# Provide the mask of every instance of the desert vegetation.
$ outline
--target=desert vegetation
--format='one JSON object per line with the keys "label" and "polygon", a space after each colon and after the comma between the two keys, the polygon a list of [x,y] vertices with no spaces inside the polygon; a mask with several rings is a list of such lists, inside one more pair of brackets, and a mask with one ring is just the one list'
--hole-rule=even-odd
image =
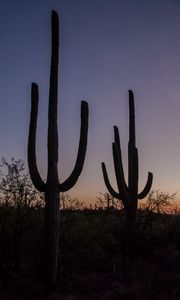
{"label": "desert vegetation", "polygon": [[[44,232],[44,220],[45,206],[40,193],[37,193],[30,182],[30,176],[26,174],[21,160],[13,159],[9,162],[4,160],[3,169],[0,180],[1,195],[0,210],[0,267],[1,299],[50,299],[86,299],[179,299],[179,267],[180,253],[179,249],[180,241],[180,216],[174,203],[174,195],[160,191],[151,191],[144,205],[137,209],[133,248],[129,251],[129,239],[124,208],[114,205],[120,201],[111,198],[110,206],[107,194],[100,196],[102,201],[97,200],[95,204],[88,208],[83,203],[64,194],[64,206],[60,211],[59,236],[59,249],[58,254],[59,260],[56,285],[52,294],[47,297],[44,285],[46,266],[46,260]],[[22,195],[22,183],[24,192]]]}

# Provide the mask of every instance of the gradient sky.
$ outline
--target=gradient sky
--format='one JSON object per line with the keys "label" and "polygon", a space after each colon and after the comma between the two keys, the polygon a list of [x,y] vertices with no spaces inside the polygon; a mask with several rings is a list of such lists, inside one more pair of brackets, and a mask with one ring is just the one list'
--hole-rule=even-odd
{"label": "gradient sky", "polygon": [[166,192],[177,192],[177,199],[180,199],[180,1],[176,0],[40,0],[15,0],[1,0],[0,5],[0,156],[8,159],[12,157],[20,158],[27,162],[27,145],[30,105],[30,87],[32,81],[38,82],[40,90],[40,101],[37,138],[37,150],[38,164],[42,177],[46,178],[47,151],[46,147],[47,127],[47,114],[50,58],[50,44],[51,36],[50,23],[51,9],[56,10],[60,15],[60,56],[59,79],[59,108],[58,112],[59,134],[59,177],[63,180],[68,176],[74,166],[79,139],[80,113],[80,101],[84,99],[88,101],[90,109],[89,137],[87,155],[83,171],[76,185],[68,194],[83,200],[93,200],[101,192],[106,192],[101,170],[101,162],[105,161],[112,184],[116,190],[112,154],[113,125],[117,125],[120,130],[124,164],[125,170],[127,163],[128,128],[128,89],[133,89],[135,96],[137,144],[139,151],[139,165],[140,169],[139,188],[143,187],[146,181],[148,170],[154,173],[153,189],[159,189]]}

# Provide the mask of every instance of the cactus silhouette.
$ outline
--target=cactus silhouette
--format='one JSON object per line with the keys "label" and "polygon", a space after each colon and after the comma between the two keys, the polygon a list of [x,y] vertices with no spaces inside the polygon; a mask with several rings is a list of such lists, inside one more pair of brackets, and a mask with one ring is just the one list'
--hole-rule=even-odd
{"label": "cactus silhouette", "polygon": [[149,172],[147,182],[142,192],[138,194],[138,181],[139,177],[138,156],[138,151],[136,146],[135,131],[135,118],[134,97],[133,92],[129,89],[129,132],[128,155],[128,185],[126,184],[124,174],[122,159],[120,142],[120,138],[118,128],[114,125],[114,141],[112,145],[113,151],[113,156],[114,166],[117,184],[118,192],[115,191],[111,185],[108,176],[104,161],[102,164],[102,168],[104,180],[106,186],[109,192],[113,197],[118,199],[122,201],[125,210],[125,214],[128,221],[136,220],[135,219],[137,209],[138,199],[143,199],[149,192],[152,186],[153,174]]}
{"label": "cactus silhouette", "polygon": [[48,120],[48,138],[47,142],[48,152],[48,164],[47,178],[46,183],[42,180],[37,167],[35,150],[36,146],[36,132],[38,112],[38,103],[39,99],[38,86],[36,83],[32,83],[31,92],[31,109],[28,144],[28,162],[30,174],[33,183],[37,190],[45,193],[45,241],[46,263],[47,266],[46,275],[47,284],[52,286],[56,283],[57,277],[57,269],[59,242],[58,244],[59,236],[59,193],[67,191],[75,185],[83,167],[87,146],[88,124],[88,104],[84,101],[81,102],[81,122],[79,146],[76,162],[73,171],[65,181],[61,183],[59,182],[58,173],[58,138],[57,115],[58,89],[58,63],[59,41],[59,25],[58,14],[54,11],[52,11],[51,19],[52,41],[51,59],[50,78],[49,97]]}

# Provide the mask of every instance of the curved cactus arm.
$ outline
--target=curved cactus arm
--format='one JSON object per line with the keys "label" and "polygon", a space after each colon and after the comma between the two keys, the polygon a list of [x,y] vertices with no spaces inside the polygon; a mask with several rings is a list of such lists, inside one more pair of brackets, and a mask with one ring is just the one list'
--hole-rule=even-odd
{"label": "curved cactus arm", "polygon": [[76,161],[75,166],[72,172],[68,178],[62,183],[59,184],[59,191],[64,192],[68,190],[74,186],[77,181],[79,176],[81,173],[83,166],[84,163],[87,146],[88,128],[88,117],[89,113],[88,104],[86,101],[82,101],[81,104],[81,123],[80,136],[78,152]]}
{"label": "curved cactus arm", "polygon": [[41,178],[37,167],[35,150],[36,148],[36,130],[37,126],[38,108],[39,95],[38,92],[38,86],[36,83],[32,83],[31,94],[31,109],[30,120],[29,129],[28,148],[28,162],[30,175],[35,188],[41,192],[45,192],[45,184]]}
{"label": "curved cactus arm", "polygon": [[128,194],[127,190],[128,190],[124,177],[123,167],[122,166],[122,162],[119,154],[118,147],[116,143],[113,143],[112,145],[113,151],[114,169],[115,169],[116,179],[118,187],[119,193],[119,197],[124,200],[124,199],[128,199]]}
{"label": "curved cactus arm", "polygon": [[121,199],[119,193],[116,192],[112,187],[109,180],[105,164],[103,161],[102,166],[102,170],[105,184],[109,192],[114,198],[122,200]]}
{"label": "curved cactus arm", "polygon": [[142,199],[146,197],[150,190],[152,185],[153,177],[153,175],[150,171],[148,174],[148,178],[145,186],[142,192],[138,194],[138,199]]}

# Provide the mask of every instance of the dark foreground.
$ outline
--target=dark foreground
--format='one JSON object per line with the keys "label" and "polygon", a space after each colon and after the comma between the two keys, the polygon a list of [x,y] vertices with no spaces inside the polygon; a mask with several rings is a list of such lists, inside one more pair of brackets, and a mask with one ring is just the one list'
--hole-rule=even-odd
{"label": "dark foreground", "polygon": [[26,211],[19,217],[16,209],[8,207],[0,207],[0,299],[7,300],[42,299],[81,300],[117,300],[132,299],[145,300],[154,299],[173,300],[180,299],[180,215],[159,215],[146,211],[138,211],[137,224],[134,236],[130,237],[124,222],[122,212],[116,211],[91,210],[77,211],[61,211],[59,267],[58,272],[58,282],[55,290],[51,295],[47,295],[43,286],[44,266],[43,221],[43,209],[37,209],[30,212]]}

